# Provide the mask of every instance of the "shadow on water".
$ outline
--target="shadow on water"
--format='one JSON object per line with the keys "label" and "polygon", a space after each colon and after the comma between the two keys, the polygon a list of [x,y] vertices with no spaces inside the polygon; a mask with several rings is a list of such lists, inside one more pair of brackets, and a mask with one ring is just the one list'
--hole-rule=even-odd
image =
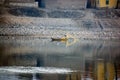
{"label": "shadow on water", "polygon": [[70,46],[66,46],[66,44],[62,42],[51,42],[51,40],[47,39],[29,39],[31,40],[15,39],[17,40],[9,39],[11,40],[6,40],[0,41],[0,80],[119,80],[120,78],[120,61],[119,63],[120,57],[120,48],[119,50],[120,45],[119,41],[99,41],[83,40],[79,40],[75,43]]}

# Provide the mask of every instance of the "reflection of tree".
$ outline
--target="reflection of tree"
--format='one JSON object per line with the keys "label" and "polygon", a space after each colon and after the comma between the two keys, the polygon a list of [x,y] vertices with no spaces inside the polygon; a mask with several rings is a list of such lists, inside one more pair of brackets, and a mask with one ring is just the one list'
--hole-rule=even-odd
{"label": "reflection of tree", "polygon": [[85,69],[84,78],[88,77],[89,78],[94,79],[94,77],[95,77],[93,73],[94,71],[94,62],[91,60],[86,60],[85,63]]}
{"label": "reflection of tree", "polygon": [[40,67],[44,65],[44,61],[42,57],[38,57],[37,59],[37,63],[36,61],[37,65],[35,66]]}
{"label": "reflection of tree", "polygon": [[0,45],[0,66],[4,66],[8,65],[8,60],[9,56],[5,57],[6,49],[6,47],[2,45],[1,47]]}
{"label": "reflection of tree", "polygon": [[13,65],[20,66],[36,66],[36,59],[37,61],[37,66],[42,66],[43,62],[42,58],[43,60],[43,58],[40,57],[40,60],[39,57],[35,58],[37,57],[31,54],[30,55],[28,54],[18,54],[14,52],[15,53],[12,53],[10,52],[11,48],[10,46],[5,46],[1,44],[0,47],[0,66],[15,66]]}

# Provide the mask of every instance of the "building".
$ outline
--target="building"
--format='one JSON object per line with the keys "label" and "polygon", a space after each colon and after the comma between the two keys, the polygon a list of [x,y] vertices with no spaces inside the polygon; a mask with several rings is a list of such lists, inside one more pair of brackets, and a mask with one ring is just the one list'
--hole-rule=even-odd
{"label": "building", "polygon": [[87,8],[120,8],[120,0],[87,0]]}
{"label": "building", "polygon": [[117,0],[96,0],[96,7],[99,8],[116,8],[117,6]]}

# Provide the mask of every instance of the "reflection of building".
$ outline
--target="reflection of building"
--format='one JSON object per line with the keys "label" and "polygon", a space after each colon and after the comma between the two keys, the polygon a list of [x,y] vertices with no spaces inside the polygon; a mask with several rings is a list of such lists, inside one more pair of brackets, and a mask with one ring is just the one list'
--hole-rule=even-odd
{"label": "reflection of building", "polygon": [[97,77],[96,75],[97,80],[114,80],[116,76],[115,75],[115,71],[114,64],[110,62],[100,61],[98,61],[96,65],[96,71],[97,75],[96,73]]}
{"label": "reflection of building", "polygon": [[74,72],[71,74],[67,74],[66,79],[67,80],[81,80],[82,78],[81,77],[81,73],[79,72]]}
{"label": "reflection of building", "polygon": [[59,67],[70,68],[74,70],[78,70],[79,71],[68,74],[64,75],[60,75],[56,74],[55,76],[57,77],[51,77],[54,75],[45,75],[41,74],[43,75],[35,74],[34,74],[30,76],[37,79],[35,80],[39,79],[41,79],[48,80],[50,77],[50,80],[78,80],[89,79],[87,78],[94,80],[106,80],[104,79],[110,80],[114,80],[117,73],[117,78],[119,78],[120,77],[119,73],[120,75],[119,69],[120,71],[119,63],[116,64],[117,67],[115,69],[114,64],[114,63],[110,61],[106,61],[103,59],[98,60],[85,58],[81,58],[84,56],[80,57],[77,57],[73,55],[65,56],[66,55],[61,56],[63,55],[35,55],[37,54],[15,55],[7,56],[0,54],[3,56],[1,57],[0,58],[0,65],[3,66],[9,66],[13,65],[22,66],[35,66],[39,67],[43,66],[41,67],[47,66],[54,67],[52,66],[57,67]]}
{"label": "reflection of building", "polygon": [[[9,45],[7,41],[6,45],[5,43],[3,44],[8,46],[4,46],[2,45],[3,43],[1,41],[0,54],[0,66],[15,66],[13,65],[20,66],[27,66],[48,67],[68,68],[69,68],[73,70],[78,70],[78,72],[75,72],[67,74],[53,74],[55,75],[47,74],[49,75],[45,74],[30,74],[30,77],[35,79],[38,80],[40,79],[45,80],[81,80],[89,80],[87,79],[94,80],[105,80],[103,79],[112,80],[113,80],[117,74],[117,78],[119,78],[120,76],[120,61],[119,63],[120,58],[119,54],[120,50],[119,47],[119,43],[113,44],[100,43],[96,42],[96,44],[91,43],[87,42],[84,43],[81,41],[80,45],[74,46],[74,45],[69,48],[58,46],[50,47],[53,45],[55,45],[55,43],[50,43],[50,44],[46,41],[47,43],[44,42],[44,40],[37,40],[41,42],[39,42],[35,41],[31,46],[31,41],[25,40],[28,41],[23,43],[22,40],[19,44],[15,42],[11,45],[11,41]],[[115,67],[114,69],[114,64],[112,63],[117,61],[116,69]],[[26,76],[24,75],[19,75],[22,76]],[[105,75],[107,74],[108,76]],[[16,43],[16,47],[15,45]],[[117,55],[117,59],[116,57]],[[2,78],[1,80],[3,80]],[[31,80],[30,78],[29,80]],[[36,49],[33,49],[34,48]],[[69,51],[71,52],[68,52]]]}
{"label": "reflection of building", "polygon": [[[14,4],[15,5],[28,6],[32,5],[33,6],[37,5],[37,6],[41,7],[42,8],[46,8],[44,7],[49,8],[55,9],[53,8],[57,9],[55,8],[69,9],[75,9],[86,8],[86,6],[87,0],[73,0],[75,1],[71,0],[8,0],[12,6]],[[6,0],[4,0],[0,1],[0,2],[4,2]],[[35,1],[39,2],[38,3],[38,5],[37,4]]]}
{"label": "reflection of building", "polygon": [[100,63],[99,61],[96,65],[96,74],[97,72],[96,76],[97,80],[105,80],[105,73],[104,62],[102,60]]}

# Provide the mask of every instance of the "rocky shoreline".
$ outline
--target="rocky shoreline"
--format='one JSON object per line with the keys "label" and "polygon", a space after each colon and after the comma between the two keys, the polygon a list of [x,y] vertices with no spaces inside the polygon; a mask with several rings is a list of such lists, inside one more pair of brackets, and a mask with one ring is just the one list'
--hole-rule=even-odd
{"label": "rocky shoreline", "polygon": [[[100,19],[96,17],[94,13],[91,12],[94,10],[82,10],[85,16],[84,16],[80,18],[67,18],[64,16],[65,18],[59,16],[59,18],[55,18],[55,15],[58,15],[58,13],[57,13],[54,15],[52,13],[53,18],[49,17],[35,17],[19,16],[15,16],[10,14],[2,15],[1,14],[0,21],[0,36],[25,36],[36,37],[41,38],[39,37],[48,38],[54,37],[54,38],[58,37],[62,37],[66,34],[72,35],[73,37],[83,39],[92,39],[99,40],[97,39],[108,40],[120,40],[120,25],[119,23],[120,19],[118,18],[119,19],[104,18]],[[113,24],[115,21],[116,23],[117,24]],[[80,12],[81,12],[81,10],[77,11]],[[72,15],[74,12],[71,14],[68,15]],[[112,23],[110,22],[114,22]]]}

